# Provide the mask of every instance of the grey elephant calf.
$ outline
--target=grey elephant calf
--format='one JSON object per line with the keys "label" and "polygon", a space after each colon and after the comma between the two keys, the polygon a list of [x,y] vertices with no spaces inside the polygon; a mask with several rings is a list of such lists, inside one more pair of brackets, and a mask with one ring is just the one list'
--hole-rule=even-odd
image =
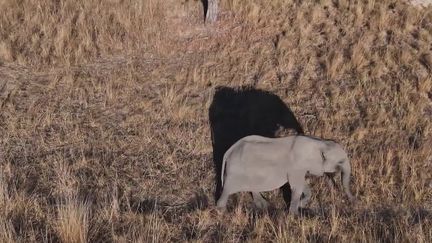
{"label": "grey elephant calf", "polygon": [[[342,183],[346,194],[351,201],[355,201],[350,191],[349,185],[351,170],[350,162],[347,155],[342,146],[332,141],[299,135],[280,138],[268,138],[254,135],[243,138],[236,142],[225,154],[223,159],[222,172],[221,177],[223,188],[222,194],[217,203],[218,208],[225,209],[229,195],[239,192],[246,191],[250,191],[253,193],[255,204],[267,207],[267,203],[264,198],[260,195],[260,192],[273,190],[278,188],[287,182],[291,185],[292,195],[289,211],[294,215],[298,215],[298,208],[300,204],[305,205],[310,197],[310,190],[304,177],[308,174],[322,176],[326,173],[342,172]],[[303,191],[306,197],[300,200]]]}

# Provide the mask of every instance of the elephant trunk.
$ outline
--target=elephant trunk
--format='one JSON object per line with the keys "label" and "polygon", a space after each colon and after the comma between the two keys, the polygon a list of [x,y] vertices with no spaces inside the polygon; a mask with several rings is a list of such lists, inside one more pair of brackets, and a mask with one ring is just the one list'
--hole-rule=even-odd
{"label": "elephant trunk", "polygon": [[351,192],[349,186],[350,182],[351,168],[349,160],[347,159],[341,166],[341,177],[342,183],[344,190],[348,197],[350,201],[354,201],[354,197]]}

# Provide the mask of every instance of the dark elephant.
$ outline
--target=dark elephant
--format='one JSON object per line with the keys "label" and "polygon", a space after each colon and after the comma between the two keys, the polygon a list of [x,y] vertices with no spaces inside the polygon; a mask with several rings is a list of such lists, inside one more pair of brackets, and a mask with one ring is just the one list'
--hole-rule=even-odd
{"label": "dark elephant", "polygon": [[[209,119],[210,123],[214,166],[216,176],[215,181],[216,188],[214,196],[216,201],[219,199],[222,190],[221,179],[221,167],[224,154],[235,142],[244,137],[250,135],[259,135],[267,137],[275,137],[276,133],[280,126],[287,129],[293,129],[299,134],[304,134],[303,130],[293,113],[281,99],[276,95],[269,92],[245,86],[234,88],[220,86],[217,87],[211,104],[209,110]],[[287,182],[281,189],[285,203],[289,206],[291,198],[291,190],[290,186]]]}

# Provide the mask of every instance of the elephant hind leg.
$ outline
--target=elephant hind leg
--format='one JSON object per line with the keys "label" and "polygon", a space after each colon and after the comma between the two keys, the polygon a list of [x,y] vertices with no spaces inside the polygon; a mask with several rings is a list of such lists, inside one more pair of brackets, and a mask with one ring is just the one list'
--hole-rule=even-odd
{"label": "elephant hind leg", "polygon": [[217,208],[221,209],[223,211],[227,210],[226,209],[226,205],[230,194],[226,191],[228,190],[223,190],[220,197],[219,198],[217,202]]}

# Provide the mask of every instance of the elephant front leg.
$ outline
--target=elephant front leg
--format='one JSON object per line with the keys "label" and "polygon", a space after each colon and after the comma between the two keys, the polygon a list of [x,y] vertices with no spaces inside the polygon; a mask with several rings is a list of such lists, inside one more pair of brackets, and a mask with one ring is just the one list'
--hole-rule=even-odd
{"label": "elephant front leg", "polygon": [[298,215],[299,213],[298,208],[299,210],[300,199],[304,189],[305,183],[305,174],[303,173],[297,173],[297,174],[289,176],[289,182],[291,186],[292,193],[291,197],[291,201],[290,205],[289,212],[294,215]]}
{"label": "elephant front leg", "polygon": [[298,215],[299,213],[298,209],[299,207],[300,198],[302,193],[302,190],[300,189],[296,189],[292,188],[292,197],[290,205],[289,212],[294,215]]}
{"label": "elephant front leg", "polygon": [[259,192],[252,192],[254,203],[257,208],[266,210],[267,209],[269,204],[268,203]]}
{"label": "elephant front leg", "polygon": [[305,184],[303,191],[304,196],[300,201],[300,207],[305,207],[309,201],[311,197],[311,191],[309,185]]}

